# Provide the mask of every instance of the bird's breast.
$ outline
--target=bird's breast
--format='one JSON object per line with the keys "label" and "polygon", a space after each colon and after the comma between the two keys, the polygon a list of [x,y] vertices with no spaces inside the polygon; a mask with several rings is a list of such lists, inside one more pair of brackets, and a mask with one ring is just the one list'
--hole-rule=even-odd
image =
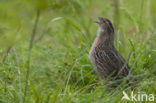
{"label": "bird's breast", "polygon": [[96,37],[93,43],[90,51],[89,54],[90,59],[92,64],[94,65],[95,63],[95,52],[97,52],[95,48],[97,48],[100,44],[100,37],[98,37],[100,36]]}

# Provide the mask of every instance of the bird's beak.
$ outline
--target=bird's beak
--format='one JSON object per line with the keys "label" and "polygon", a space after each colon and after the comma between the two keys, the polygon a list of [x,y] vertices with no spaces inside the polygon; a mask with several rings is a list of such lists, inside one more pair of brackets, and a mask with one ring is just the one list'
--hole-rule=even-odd
{"label": "bird's beak", "polygon": [[99,21],[95,21],[95,23],[100,24],[100,22]]}
{"label": "bird's beak", "polygon": [[100,20],[98,21],[102,21],[104,19],[101,17],[96,17]]}
{"label": "bird's beak", "polygon": [[100,20],[99,21],[95,21],[95,23],[100,24],[101,21],[102,23],[103,18],[101,17],[96,17]]}

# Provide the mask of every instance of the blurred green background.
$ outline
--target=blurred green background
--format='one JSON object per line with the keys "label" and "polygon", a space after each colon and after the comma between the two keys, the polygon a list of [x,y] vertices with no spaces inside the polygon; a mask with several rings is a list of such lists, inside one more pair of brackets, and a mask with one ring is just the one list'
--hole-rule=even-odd
{"label": "blurred green background", "polygon": [[[127,101],[121,101],[122,95],[122,90],[126,89],[122,85],[117,88],[107,89],[108,85],[104,83],[100,83],[99,79],[94,70],[91,64],[88,56],[91,45],[97,34],[98,25],[94,23],[97,19],[98,16],[105,17],[111,20],[115,28],[115,46],[128,62],[134,73],[133,76],[137,78],[138,82],[135,90],[136,94],[138,90],[151,94],[156,92],[156,65],[155,67],[156,49],[156,0],[0,0],[0,103],[75,103],[116,103],[120,102],[125,103],[130,103]],[[131,92],[131,90],[127,88],[126,92]]]}

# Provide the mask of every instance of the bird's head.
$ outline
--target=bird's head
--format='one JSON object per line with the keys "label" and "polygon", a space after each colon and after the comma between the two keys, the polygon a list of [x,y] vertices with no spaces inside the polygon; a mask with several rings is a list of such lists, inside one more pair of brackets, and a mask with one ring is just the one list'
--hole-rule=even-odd
{"label": "bird's head", "polygon": [[99,24],[98,35],[105,34],[106,33],[112,35],[110,34],[114,34],[114,29],[112,24],[111,21],[106,18],[100,17],[97,18],[100,20],[95,22]]}

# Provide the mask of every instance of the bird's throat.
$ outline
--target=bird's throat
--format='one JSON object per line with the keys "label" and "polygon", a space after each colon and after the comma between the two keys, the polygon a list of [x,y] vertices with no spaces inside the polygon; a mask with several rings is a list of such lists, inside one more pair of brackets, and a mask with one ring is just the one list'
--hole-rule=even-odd
{"label": "bird's throat", "polygon": [[98,36],[102,35],[105,31],[104,28],[103,28],[99,26],[97,34]]}

